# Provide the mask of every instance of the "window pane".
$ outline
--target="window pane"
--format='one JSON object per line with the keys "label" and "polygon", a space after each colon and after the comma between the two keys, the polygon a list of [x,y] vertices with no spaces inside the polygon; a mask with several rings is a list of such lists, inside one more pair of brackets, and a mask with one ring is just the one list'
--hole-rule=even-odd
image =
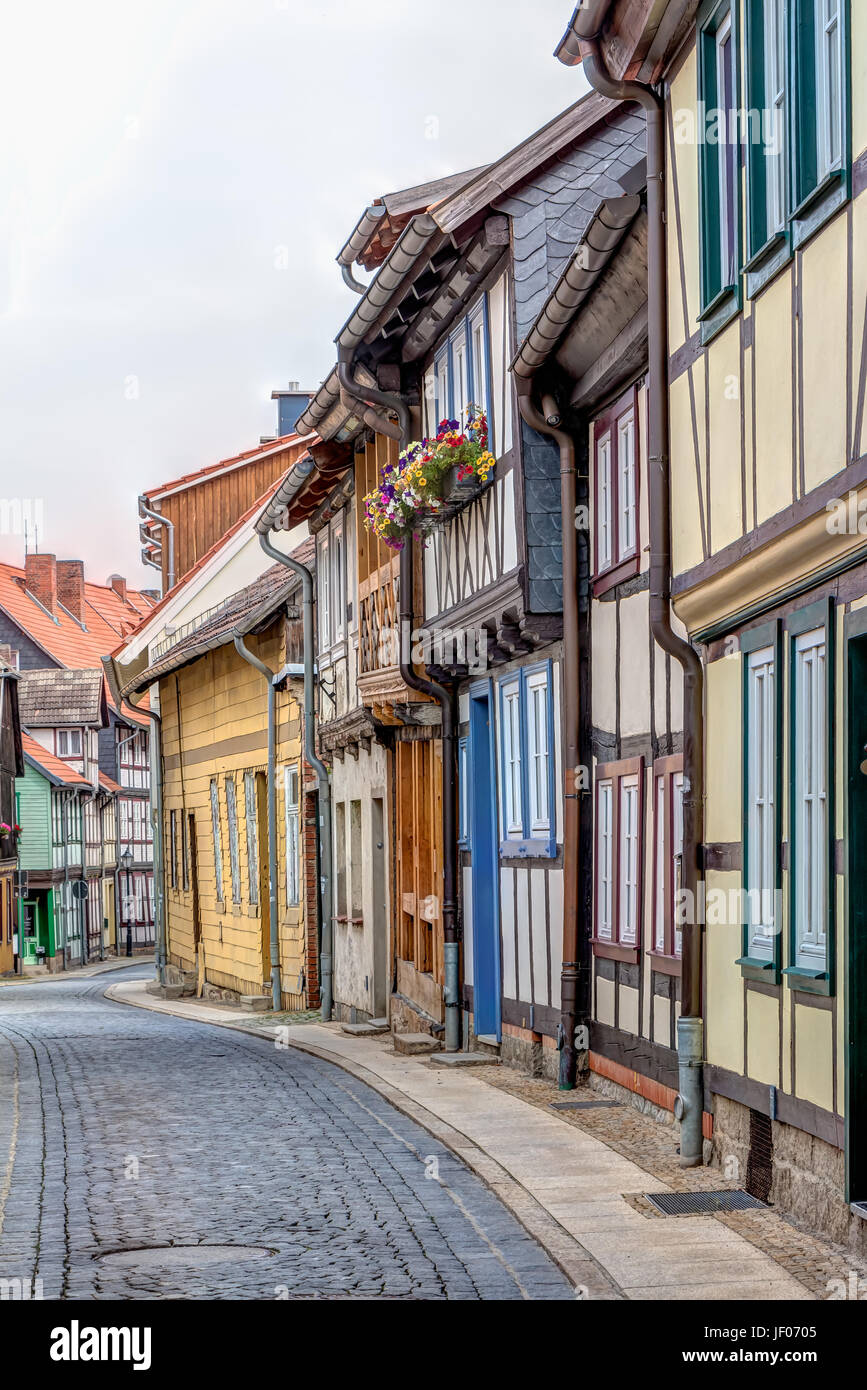
{"label": "window pane", "polygon": [[768,960],[773,959],[775,924],[775,874],[776,850],[775,805],[776,718],[775,697],[775,664],[773,647],[769,647],[750,654],[748,667],[747,716],[747,899],[749,954]]}
{"label": "window pane", "polygon": [[219,794],[216,780],[211,780],[210,787],[210,793],[215,871],[215,890],[217,899],[222,900],[224,896],[219,803]]}
{"label": "window pane", "polygon": [[611,465],[611,437],[608,433],[597,443],[597,486],[596,509],[597,543],[597,564],[600,572],[610,568],[613,562],[613,507]]}
{"label": "window pane", "polygon": [[600,940],[611,940],[613,935],[613,789],[610,780],[598,784],[597,801],[597,902],[596,935]]}
{"label": "window pane", "polygon": [[618,421],[618,493],[619,515],[619,559],[623,560],[634,553],[637,540],[636,510],[635,443],[634,414],[630,411]]}
{"label": "window pane", "polygon": [[548,683],[547,674],[540,674],[529,677],[527,690],[528,712],[528,742],[530,809],[530,833],[547,832],[550,828],[549,791],[549,777],[550,771],[548,737]]}
{"label": "window pane", "polygon": [[635,944],[637,939],[638,905],[638,880],[639,848],[638,813],[639,791],[637,778],[624,779],[620,782],[620,798],[619,893],[619,940],[627,944]]}
{"label": "window pane", "polygon": [[661,776],[656,778],[655,813],[655,891],[654,914],[654,950],[664,954],[666,945],[665,934],[665,888],[666,880],[665,833],[666,829],[665,778]]}
{"label": "window pane", "polygon": [[797,638],[795,652],[795,711],[794,772],[795,826],[794,864],[797,964],[812,968],[824,968],[826,953],[825,928],[828,886],[827,800],[825,743],[827,726],[826,698],[825,637],[823,628]]}
{"label": "window pane", "polygon": [[248,894],[250,903],[254,905],[259,903],[259,868],[257,804],[255,774],[247,771],[244,780],[245,796],[245,819],[248,872]]}

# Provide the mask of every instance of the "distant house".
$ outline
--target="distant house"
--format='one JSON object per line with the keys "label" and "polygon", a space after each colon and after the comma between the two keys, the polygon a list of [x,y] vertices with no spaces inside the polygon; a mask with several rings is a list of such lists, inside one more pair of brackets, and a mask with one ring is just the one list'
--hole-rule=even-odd
{"label": "distant house", "polygon": [[8,973],[14,969],[17,927],[16,922],[14,883],[16,867],[17,843],[15,795],[15,780],[24,773],[17,695],[18,677],[10,665],[8,649],[0,650],[0,974]]}
{"label": "distant house", "polygon": [[[152,612],[158,598],[153,592],[132,590],[121,575],[112,575],[104,586],[86,580],[82,560],[57,560],[53,554],[27,554],[23,567],[0,564],[0,642],[8,644],[11,665],[20,671],[97,670],[103,655],[125,638]],[[98,913],[95,898],[90,911],[92,921],[108,915],[105,950],[113,947],[115,910],[124,917],[124,943],[128,924],[135,949],[146,949],[154,944],[154,912],[152,834],[150,819],[149,724],[145,715],[116,707],[106,692],[107,718],[97,735],[102,793],[113,796],[110,818],[122,837],[119,846],[113,829],[112,861],[129,846],[133,855],[128,895],[125,885],[108,912]],[[22,881],[25,927],[41,921],[48,909],[39,891],[28,897],[30,886],[22,865]],[[21,948],[35,953],[37,943],[46,947],[47,956],[59,965],[69,957],[50,951],[46,926],[43,940],[24,931]],[[90,859],[95,865],[97,828],[91,823]],[[75,760],[64,759],[64,767],[52,769],[56,777],[72,771]],[[47,861],[30,866],[40,870],[49,866]],[[25,840],[32,828],[24,826]],[[31,790],[23,789],[25,801]]]}
{"label": "distant house", "polygon": [[108,923],[114,932],[117,851],[115,829],[117,785],[101,773],[99,765],[99,733],[109,724],[103,670],[47,669],[22,673],[19,679],[19,705],[24,734],[24,774],[18,789],[18,819],[22,827],[20,854],[23,876],[21,954],[23,963],[43,958],[50,969],[79,964],[104,956],[108,943]]}

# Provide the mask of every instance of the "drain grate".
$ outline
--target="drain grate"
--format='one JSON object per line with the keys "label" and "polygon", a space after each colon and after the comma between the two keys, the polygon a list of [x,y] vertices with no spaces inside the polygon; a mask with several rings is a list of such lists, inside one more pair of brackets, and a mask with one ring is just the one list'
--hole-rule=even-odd
{"label": "drain grate", "polygon": [[766,1204],[742,1189],[727,1190],[701,1191],[684,1193],[647,1193],[643,1194],[654,1207],[665,1215],[694,1215],[712,1213],[723,1211],[736,1211],[754,1209],[766,1209]]}
{"label": "drain grate", "polygon": [[616,1108],[622,1106],[621,1102],[610,1100],[583,1100],[581,1101],[555,1102],[550,1102],[550,1108],[557,1110],[580,1110],[592,1108]]}

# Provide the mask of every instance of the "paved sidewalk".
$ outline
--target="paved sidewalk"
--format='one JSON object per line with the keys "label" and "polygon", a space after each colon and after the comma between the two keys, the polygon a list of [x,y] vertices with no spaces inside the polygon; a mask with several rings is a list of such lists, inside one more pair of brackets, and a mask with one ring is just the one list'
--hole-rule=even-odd
{"label": "paved sidewalk", "polygon": [[77,966],[51,973],[38,971],[31,973],[26,971],[21,975],[0,976],[0,986],[28,984],[33,985],[85,978],[131,967],[131,966],[153,964],[153,956],[143,953],[130,957],[112,957],[83,966]]}
{"label": "paved sidewalk", "polygon": [[476,1079],[470,1071],[450,1072],[429,1066],[426,1059],[395,1055],[388,1036],[361,1038],[343,1035],[339,1024],[276,1025],[241,1015],[230,1006],[158,999],[148,994],[145,980],[109,985],[107,998],[274,1039],[275,1045],[295,1047],[327,1060],[365,1081],[457,1153],[497,1194],[556,1261],[584,1297],[610,1299],[717,1300],[810,1300],[814,1294],[751,1242],[712,1217],[650,1217],[631,1204],[639,1193],[672,1189],[598,1139],[527,1102]]}

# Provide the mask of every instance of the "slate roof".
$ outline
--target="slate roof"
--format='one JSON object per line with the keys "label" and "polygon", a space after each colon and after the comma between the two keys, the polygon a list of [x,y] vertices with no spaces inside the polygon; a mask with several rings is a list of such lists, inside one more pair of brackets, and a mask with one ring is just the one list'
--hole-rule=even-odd
{"label": "slate roof", "polygon": [[[279,562],[197,622],[196,626],[162,653],[123,690],[125,694],[145,689],[154,682],[211,651],[232,642],[236,632],[244,634],[252,631],[262,622],[277,611],[300,586],[298,577]],[[311,565],[315,553],[315,540],[310,536],[290,554],[302,564]]]}
{"label": "slate roof", "polygon": [[22,724],[29,728],[44,728],[71,725],[103,727],[106,719],[106,705],[104,689],[104,674],[101,667],[96,669],[47,668],[20,672],[19,681],[19,710]]}
{"label": "slate roof", "polygon": [[578,143],[493,206],[511,218],[513,235],[516,336],[520,343],[532,326],[600,203],[619,185],[631,192],[642,186],[646,156],[644,115],[633,106],[622,106],[607,116],[595,130],[579,139]]}
{"label": "slate roof", "polygon": [[44,775],[55,785],[91,788],[91,784],[67,763],[44,748],[27,731],[22,731],[22,743],[25,762],[29,764]]}

